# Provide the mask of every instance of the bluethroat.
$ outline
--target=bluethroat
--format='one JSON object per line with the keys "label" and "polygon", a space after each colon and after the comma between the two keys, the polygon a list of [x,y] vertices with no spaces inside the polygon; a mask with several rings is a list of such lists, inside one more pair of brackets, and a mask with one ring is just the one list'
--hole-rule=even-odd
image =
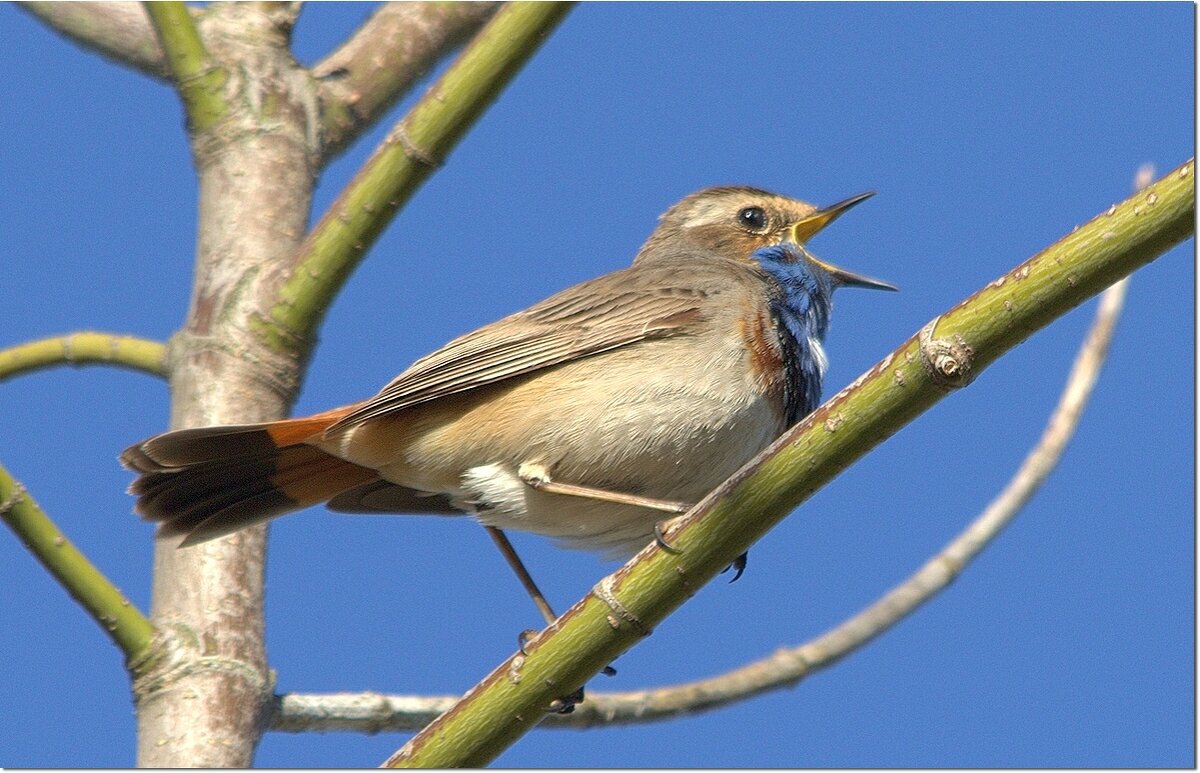
{"label": "bluethroat", "polygon": [[846,271],[816,258],[804,247],[808,239],[870,193],[823,208],[749,187],[717,187],[694,193],[669,209],[628,268],[579,284],[515,314],[460,337],[412,364],[372,398],[310,416],[266,423],[178,430],[153,437],[125,450],[120,461],[140,475],[132,485],[137,512],[193,545],[319,502],[338,512],[471,514],[487,527],[542,533],[570,546],[624,557],[647,545],[665,514],[684,511],[818,405],[827,360],[822,345],[830,317],[832,292],[842,286],[896,289],[887,283]]}

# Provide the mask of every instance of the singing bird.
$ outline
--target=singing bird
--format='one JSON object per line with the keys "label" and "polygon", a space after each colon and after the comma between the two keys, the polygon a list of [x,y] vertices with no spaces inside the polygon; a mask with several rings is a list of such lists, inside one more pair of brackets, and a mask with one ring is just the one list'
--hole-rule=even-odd
{"label": "singing bird", "polygon": [[310,416],[266,423],[185,429],[158,435],[126,449],[120,460],[139,475],[131,487],[138,512],[190,546],[319,502],[338,512],[469,513],[486,526],[544,534],[570,546],[626,557],[648,544],[664,516],[688,508],[818,405],[827,360],[822,344],[829,323],[833,291],[842,285],[895,290],[884,282],[846,271],[816,258],[805,246],[808,239],[870,193],[823,208],[753,188],[715,187],[690,195],[666,211],[630,267],[578,284],[526,309],[455,339],[411,365],[372,398]]}

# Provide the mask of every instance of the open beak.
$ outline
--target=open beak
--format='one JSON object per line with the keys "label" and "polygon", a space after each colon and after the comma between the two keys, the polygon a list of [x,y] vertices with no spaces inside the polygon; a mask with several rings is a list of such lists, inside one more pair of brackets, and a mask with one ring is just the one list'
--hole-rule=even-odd
{"label": "open beak", "polygon": [[[873,196],[875,192],[866,192],[851,197],[819,210],[792,225],[787,238],[802,247],[806,241],[854,206]],[[829,273],[839,285],[895,291],[900,289],[887,282],[851,272],[818,259],[804,248],[805,257]]]}
{"label": "open beak", "polygon": [[802,244],[819,232],[851,208],[875,195],[874,191],[869,191],[848,198],[832,205],[818,210],[792,225],[790,231],[790,237],[792,241]]}

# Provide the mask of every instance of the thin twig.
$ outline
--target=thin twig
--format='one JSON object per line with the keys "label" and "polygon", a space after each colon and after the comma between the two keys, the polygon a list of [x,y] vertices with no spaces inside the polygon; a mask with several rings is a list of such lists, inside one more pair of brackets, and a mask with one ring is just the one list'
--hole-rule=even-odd
{"label": "thin twig", "polygon": [[61,336],[50,337],[21,344],[0,350],[0,382],[19,375],[55,366],[111,365],[163,377],[167,375],[166,346],[159,342],[129,336],[89,331],[83,331]]}
{"label": "thin twig", "polygon": [[150,644],[155,631],[153,625],[62,533],[54,523],[33,500],[23,486],[0,465],[0,517],[50,573],[88,613],[125,654],[127,662],[136,659]]}

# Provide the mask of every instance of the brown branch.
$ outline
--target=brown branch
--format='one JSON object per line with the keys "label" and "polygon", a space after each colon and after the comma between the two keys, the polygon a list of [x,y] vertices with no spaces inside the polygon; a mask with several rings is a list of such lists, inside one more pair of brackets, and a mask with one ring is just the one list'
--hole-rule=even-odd
{"label": "brown branch", "polygon": [[475,33],[492,15],[500,4],[492,2],[428,3],[420,2],[393,2],[383,6],[342,46],[313,67],[312,74],[319,82],[318,92],[322,107],[323,153],[326,160],[342,151],[377,120],[444,56]]}
{"label": "brown branch", "polygon": [[115,62],[166,81],[170,76],[165,56],[144,9],[140,3],[120,2],[25,2],[18,6],[38,18],[47,25],[70,40]]}

